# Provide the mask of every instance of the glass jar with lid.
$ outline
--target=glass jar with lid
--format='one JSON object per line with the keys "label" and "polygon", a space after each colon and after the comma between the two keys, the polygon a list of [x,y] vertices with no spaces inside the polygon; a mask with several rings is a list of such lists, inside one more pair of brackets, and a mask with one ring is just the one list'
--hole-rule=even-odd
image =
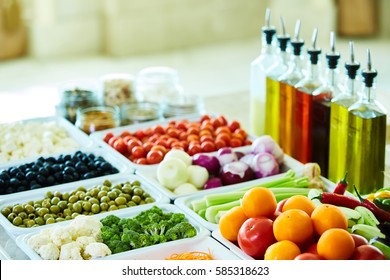
{"label": "glass jar with lid", "polygon": [[160,119],[161,117],[161,108],[158,104],[154,103],[144,102],[129,104],[124,104],[121,109],[121,125],[128,125],[145,122]]}
{"label": "glass jar with lid", "polygon": [[165,118],[173,117],[182,115],[193,114],[203,114],[205,109],[204,106],[203,98],[199,96],[193,95],[179,94],[169,96],[164,96],[162,103],[162,113]]}
{"label": "glass jar with lid", "polygon": [[77,119],[75,125],[80,129],[86,133],[90,134],[96,131],[98,131],[113,128],[120,126],[120,112],[118,106],[105,106],[102,105],[98,106],[79,108],[77,111]]}
{"label": "glass jar with lid", "polygon": [[179,78],[178,72],[174,69],[169,67],[158,66],[156,67],[149,67],[144,69],[139,72],[136,83],[136,92],[137,100],[144,102],[155,103],[160,103],[165,96],[169,96],[178,94],[182,92],[182,87],[180,83]]}
{"label": "glass jar with lid", "polygon": [[74,124],[76,122],[76,118],[77,110],[80,108],[95,106],[100,105],[97,93],[97,83],[92,80],[71,80],[64,83],[60,85],[59,90],[60,100],[56,108],[56,113],[57,115],[65,118]]}
{"label": "glass jar with lid", "polygon": [[125,73],[111,73],[100,77],[101,87],[101,92],[103,104],[109,106],[122,106],[123,104],[134,103],[136,102],[135,89],[135,76]]}

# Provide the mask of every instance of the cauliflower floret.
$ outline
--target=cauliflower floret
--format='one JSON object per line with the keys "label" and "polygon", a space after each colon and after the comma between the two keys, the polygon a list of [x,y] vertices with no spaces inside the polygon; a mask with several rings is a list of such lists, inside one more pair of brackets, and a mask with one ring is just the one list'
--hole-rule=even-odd
{"label": "cauliflower floret", "polygon": [[42,246],[47,244],[51,242],[50,235],[49,231],[41,231],[40,233],[33,235],[27,240],[27,245],[31,247],[33,250],[37,252],[40,248]]}
{"label": "cauliflower floret", "polygon": [[60,251],[56,245],[53,243],[51,242],[42,246],[38,249],[38,254],[45,260],[58,260],[58,259],[60,255]]}
{"label": "cauliflower floret", "polygon": [[61,246],[59,258],[59,260],[83,260],[83,258],[81,255],[81,249],[77,242],[73,241],[71,242]]}
{"label": "cauliflower floret", "polygon": [[85,259],[89,259],[102,257],[106,256],[111,255],[111,251],[107,245],[103,243],[98,242],[94,242],[87,245],[83,253],[84,260]]}
{"label": "cauliflower floret", "polygon": [[77,238],[76,241],[78,243],[82,250],[85,250],[86,246],[90,244],[91,243],[92,243],[96,242],[95,238],[90,236],[81,236]]}
{"label": "cauliflower floret", "polygon": [[103,226],[101,222],[97,219],[93,217],[84,215],[79,215],[70,223],[70,227],[73,227],[75,235],[80,236],[90,236],[95,238],[95,240],[100,241],[101,239],[101,229]]}
{"label": "cauliflower floret", "polygon": [[50,233],[50,238],[53,243],[59,247],[60,247],[63,245],[73,241],[72,236],[72,231],[69,227],[57,226],[58,227],[53,227]]}

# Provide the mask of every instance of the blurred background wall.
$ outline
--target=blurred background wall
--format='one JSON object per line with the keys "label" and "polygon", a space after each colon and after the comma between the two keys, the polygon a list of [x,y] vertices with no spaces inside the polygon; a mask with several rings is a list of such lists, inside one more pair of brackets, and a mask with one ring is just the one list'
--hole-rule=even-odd
{"label": "blurred background wall", "polygon": [[[264,22],[264,11],[269,6],[272,11],[271,23],[279,28],[279,16],[285,16],[288,32],[292,33],[296,19],[301,19],[301,34],[304,39],[310,40],[313,27],[319,27],[319,40],[329,41],[329,31],[336,30],[340,36],[373,36],[390,38],[390,0],[385,0],[0,0],[0,52],[5,57],[17,57],[23,55],[38,58],[46,58],[73,55],[97,55],[126,56],[168,51],[208,44],[227,42],[260,36],[260,29]],[[13,53],[4,49],[5,42],[13,45]]]}

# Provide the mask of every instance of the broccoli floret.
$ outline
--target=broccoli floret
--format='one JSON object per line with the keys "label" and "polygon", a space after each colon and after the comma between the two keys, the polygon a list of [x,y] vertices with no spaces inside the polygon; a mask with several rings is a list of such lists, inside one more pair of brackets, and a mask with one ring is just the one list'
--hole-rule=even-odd
{"label": "broccoli floret", "polygon": [[133,218],[138,221],[142,226],[150,223],[154,223],[158,222],[163,219],[164,214],[162,210],[158,207],[156,206],[154,206],[149,209],[140,213],[136,216]]}
{"label": "broccoli floret", "polygon": [[124,218],[120,220],[119,224],[118,224],[121,230],[127,229],[132,230],[137,232],[141,232],[142,230],[141,224],[136,220],[131,218]]}
{"label": "broccoli floret", "polygon": [[195,228],[189,223],[185,221],[178,224],[177,224],[168,230],[165,235],[168,241],[171,240],[176,240],[185,238],[189,238],[195,236],[196,236],[197,232]]}
{"label": "broccoli floret", "polygon": [[131,249],[130,244],[127,243],[120,240],[110,240],[106,242],[103,242],[108,246],[112,253],[113,254],[120,253],[125,251],[129,251]]}
{"label": "broccoli floret", "polygon": [[100,221],[103,225],[104,226],[112,227],[113,225],[117,225],[120,221],[121,219],[118,217],[114,215],[108,215],[108,216],[100,220]]}
{"label": "broccoli floret", "polygon": [[166,219],[170,221],[170,223],[175,224],[181,223],[181,222],[185,221],[185,215],[182,213],[167,213],[166,215]]}
{"label": "broccoli floret", "polygon": [[152,236],[148,234],[143,233],[139,233],[135,231],[127,229],[124,229],[124,230],[121,236],[121,241],[128,243],[131,247],[131,248],[135,249],[144,247],[149,246],[154,244],[153,241]]}
{"label": "broccoli floret", "polygon": [[101,231],[101,235],[104,242],[111,240],[120,240],[120,233],[117,229],[107,226],[103,226],[103,227]]}

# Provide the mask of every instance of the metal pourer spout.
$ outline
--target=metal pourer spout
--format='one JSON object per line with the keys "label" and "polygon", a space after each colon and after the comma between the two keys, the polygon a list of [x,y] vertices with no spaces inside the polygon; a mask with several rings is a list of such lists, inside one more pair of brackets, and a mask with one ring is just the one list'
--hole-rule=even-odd
{"label": "metal pourer spout", "polygon": [[371,54],[370,49],[367,49],[367,69],[364,69],[362,72],[363,81],[366,87],[372,87],[374,82],[374,80],[377,75],[377,71],[373,68],[372,69]]}
{"label": "metal pourer spout", "polygon": [[350,62],[346,62],[345,64],[346,74],[351,79],[355,79],[358,71],[360,67],[360,63],[356,61],[355,60],[354,49],[354,45],[353,41],[351,41],[349,42],[350,50]]}
{"label": "metal pourer spout", "polygon": [[270,25],[270,21],[271,11],[268,7],[266,10],[265,17],[265,26],[263,26],[262,31],[265,37],[265,40],[268,45],[271,45],[272,43],[273,38],[276,33],[276,29],[275,27]]}
{"label": "metal pourer spout", "polygon": [[295,39],[291,40],[292,50],[293,48],[293,54],[296,56],[300,56],[302,51],[302,47],[304,46],[304,40],[299,38],[300,28],[301,23],[299,19],[298,19],[295,26],[294,38]]}
{"label": "metal pourer spout", "polygon": [[340,59],[340,53],[336,52],[335,49],[335,36],[334,32],[331,32],[330,37],[331,52],[329,52],[326,54],[326,58],[328,63],[328,67],[331,69],[333,69],[337,68],[339,57]]}
{"label": "metal pourer spout", "polygon": [[318,33],[318,29],[316,27],[313,32],[312,39],[312,48],[308,49],[307,51],[309,55],[309,57],[311,64],[317,64],[319,59],[319,55],[321,54],[321,50],[319,47],[317,50],[316,46],[316,42]]}
{"label": "metal pourer spout", "polygon": [[288,42],[289,42],[290,38],[290,37],[287,33],[286,35],[285,24],[284,17],[282,17],[280,18],[282,30],[282,34],[277,36],[278,42],[279,42],[279,46],[281,51],[286,51]]}

